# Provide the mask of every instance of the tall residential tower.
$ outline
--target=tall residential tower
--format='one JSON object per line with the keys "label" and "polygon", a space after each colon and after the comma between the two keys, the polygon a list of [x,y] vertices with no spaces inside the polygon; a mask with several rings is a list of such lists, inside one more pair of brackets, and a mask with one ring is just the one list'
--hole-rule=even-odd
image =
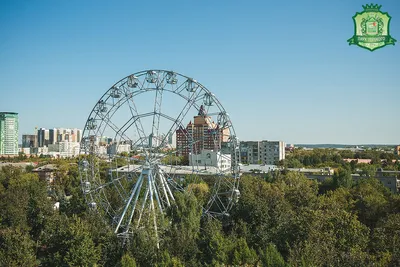
{"label": "tall residential tower", "polygon": [[18,133],[19,135],[18,113],[10,112],[0,112],[0,155],[18,155]]}

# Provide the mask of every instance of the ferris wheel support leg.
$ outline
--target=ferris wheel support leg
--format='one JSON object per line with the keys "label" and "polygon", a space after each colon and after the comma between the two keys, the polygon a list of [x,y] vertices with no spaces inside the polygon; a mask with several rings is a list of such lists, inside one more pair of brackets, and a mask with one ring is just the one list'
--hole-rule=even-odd
{"label": "ferris wheel support leg", "polygon": [[125,230],[125,233],[127,233],[129,229],[129,227],[128,227],[131,222],[134,215],[135,210],[137,203],[140,193],[143,182],[144,179],[141,179],[140,184],[136,193],[136,195],[133,205],[131,214],[128,221],[128,225]]}
{"label": "ferris wheel support leg", "polygon": [[135,228],[138,228],[139,227],[142,216],[144,209],[145,206],[148,198],[149,192],[149,188],[146,189],[145,197],[143,202],[139,213],[139,217],[137,223],[137,227]]}
{"label": "ferris wheel support leg", "polygon": [[153,190],[161,213],[162,215],[163,210],[160,199],[158,190],[157,189],[155,185],[155,176],[152,175],[150,179],[151,181]]}
{"label": "ferris wheel support leg", "polygon": [[165,178],[165,177],[161,170],[159,172],[160,178],[162,181],[163,187],[165,191],[165,187],[166,188],[170,197],[173,201],[175,201],[174,197]]}
{"label": "ferris wheel support leg", "polygon": [[158,171],[158,175],[161,182],[161,184],[163,191],[164,194],[167,202],[167,206],[170,207],[171,205],[169,199],[169,197],[167,193],[166,186],[167,186],[164,178],[161,171],[159,169]]}
{"label": "ferris wheel support leg", "polygon": [[114,232],[117,233],[121,224],[128,209],[133,198],[136,193],[137,189],[138,191],[139,184],[141,184],[143,178],[143,174],[141,174],[139,178],[139,180],[136,184],[134,188],[126,205],[120,219]]}
{"label": "ferris wheel support leg", "polygon": [[150,177],[148,177],[148,183],[150,194],[150,204],[151,210],[153,217],[153,221],[154,227],[157,243],[157,247],[159,250],[159,243],[158,232],[156,218],[155,208],[154,204],[153,193],[152,183],[150,179]]}

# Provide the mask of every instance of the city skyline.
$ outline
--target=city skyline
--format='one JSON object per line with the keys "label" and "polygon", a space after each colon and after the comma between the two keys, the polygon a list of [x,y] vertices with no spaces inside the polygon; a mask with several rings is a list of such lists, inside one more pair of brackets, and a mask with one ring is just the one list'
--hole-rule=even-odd
{"label": "city skyline", "polygon": [[[114,3],[69,1],[64,3],[45,1],[38,3],[3,1],[0,11],[0,94],[0,110],[19,113],[19,135],[32,133],[36,125],[47,129],[65,125],[83,129],[90,112],[98,100],[114,83],[132,73],[152,68],[172,70],[194,78],[214,93],[228,112],[240,140],[282,140],[289,144],[399,144],[398,103],[400,92],[396,74],[400,68],[400,52],[398,44],[371,52],[350,45],[345,41],[353,35],[353,16],[367,2],[358,0],[327,3],[314,1],[266,3],[260,1],[240,2],[219,1],[186,2],[178,1],[146,3],[121,2],[118,6]],[[378,2],[392,17],[391,36],[400,41],[400,2],[393,0]]]}

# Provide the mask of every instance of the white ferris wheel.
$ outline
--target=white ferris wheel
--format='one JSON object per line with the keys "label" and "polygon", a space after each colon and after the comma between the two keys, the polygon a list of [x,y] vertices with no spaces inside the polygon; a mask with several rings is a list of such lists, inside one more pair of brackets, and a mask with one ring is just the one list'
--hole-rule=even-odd
{"label": "white ferris wheel", "polygon": [[207,198],[203,206],[203,213],[213,216],[227,215],[232,206],[239,199],[239,146],[232,123],[227,113],[215,95],[194,79],[172,71],[158,70],[147,70],[132,74],[115,83],[96,103],[87,120],[81,141],[81,157],[79,169],[83,192],[90,208],[106,214],[116,234],[126,235],[145,225],[144,221],[150,221],[157,234],[158,217],[163,215],[164,211],[174,203],[176,192],[190,192],[194,184],[204,183],[208,186]]}

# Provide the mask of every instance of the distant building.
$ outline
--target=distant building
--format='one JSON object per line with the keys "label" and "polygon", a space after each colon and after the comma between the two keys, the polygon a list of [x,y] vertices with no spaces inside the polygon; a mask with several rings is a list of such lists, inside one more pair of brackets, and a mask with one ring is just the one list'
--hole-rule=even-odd
{"label": "distant building", "polygon": [[57,129],[53,128],[55,129],[49,129],[49,144],[53,145],[54,144],[57,142],[57,136],[58,132]]}
{"label": "distant building", "polygon": [[18,117],[18,113],[8,112],[0,112],[0,155],[18,155],[19,150],[18,146],[19,124]]}
{"label": "distant building", "polygon": [[245,164],[257,164],[261,163],[259,158],[260,142],[258,141],[241,141],[240,144],[241,162]]}
{"label": "distant building", "polygon": [[37,137],[38,147],[43,147],[48,145],[49,143],[49,137],[50,135],[49,130],[48,130],[44,128],[40,128],[37,133]]}
{"label": "distant building", "polygon": [[30,155],[31,151],[31,148],[21,148],[20,151],[21,152],[26,155]]}
{"label": "distant building", "polygon": [[280,161],[285,159],[285,143],[281,141],[261,141],[260,143],[260,147],[259,156],[262,164],[264,164],[271,165],[276,164]]}
{"label": "distant building", "polygon": [[167,147],[170,148],[176,148],[176,133],[172,133],[170,134],[169,134],[168,138]]}
{"label": "distant building", "polygon": [[246,164],[261,164],[272,165],[276,164],[281,160],[285,159],[285,143],[282,141],[270,141],[264,140],[262,141],[244,141],[240,142],[241,163]]}
{"label": "distant building", "polygon": [[400,155],[400,145],[395,147],[395,152],[394,150],[395,155]]}
{"label": "distant building", "polygon": [[346,158],[342,160],[349,163],[353,161],[356,163],[361,164],[359,163],[370,164],[372,160],[373,159],[359,159],[353,158],[355,159],[351,158]]}
{"label": "distant building", "polygon": [[293,144],[290,144],[286,146],[285,149],[286,152],[293,152],[295,148]]}
{"label": "distant building", "polygon": [[119,154],[124,152],[129,153],[131,150],[131,146],[130,144],[126,144],[120,143],[115,142],[107,147],[107,154],[114,155]]}
{"label": "distant building", "polygon": [[231,155],[227,154],[223,154],[220,152],[215,152],[211,150],[202,150],[201,153],[197,154],[190,154],[189,157],[189,165],[194,166],[204,166],[205,170],[208,167],[217,167],[219,170],[224,171],[229,170],[231,166]]}
{"label": "distant building", "polygon": [[64,158],[67,157],[74,157],[79,155],[79,151],[80,145],[78,142],[62,141],[63,142],[59,142],[59,149],[60,157]]}
{"label": "distant building", "polygon": [[[35,142],[32,141],[35,135],[23,135],[23,147],[26,146],[31,148],[31,154],[37,154],[49,155],[53,157],[74,157],[79,155],[79,143],[82,137],[82,130],[75,128],[72,129],[68,128],[53,128],[51,129],[41,128],[37,130]],[[35,144],[32,146],[33,142]]]}
{"label": "distant building", "polygon": [[38,145],[37,139],[37,135],[33,135],[25,134],[23,135],[22,136],[22,148],[26,148],[37,147]]}
{"label": "distant building", "polygon": [[48,164],[34,169],[32,171],[38,174],[39,178],[40,179],[47,182],[48,184],[52,184],[54,183],[54,179],[55,177],[54,172],[58,169],[56,165],[52,164]]}
{"label": "distant building", "polygon": [[203,150],[207,150],[220,151],[222,146],[222,142],[227,142],[229,137],[229,128],[219,129],[217,124],[213,121],[211,117],[207,115],[205,111],[203,106],[201,106],[198,115],[194,117],[193,124],[191,120],[187,125],[186,128],[180,127],[176,132],[176,143],[177,155],[182,156],[188,156],[189,153],[196,154],[200,154]]}

